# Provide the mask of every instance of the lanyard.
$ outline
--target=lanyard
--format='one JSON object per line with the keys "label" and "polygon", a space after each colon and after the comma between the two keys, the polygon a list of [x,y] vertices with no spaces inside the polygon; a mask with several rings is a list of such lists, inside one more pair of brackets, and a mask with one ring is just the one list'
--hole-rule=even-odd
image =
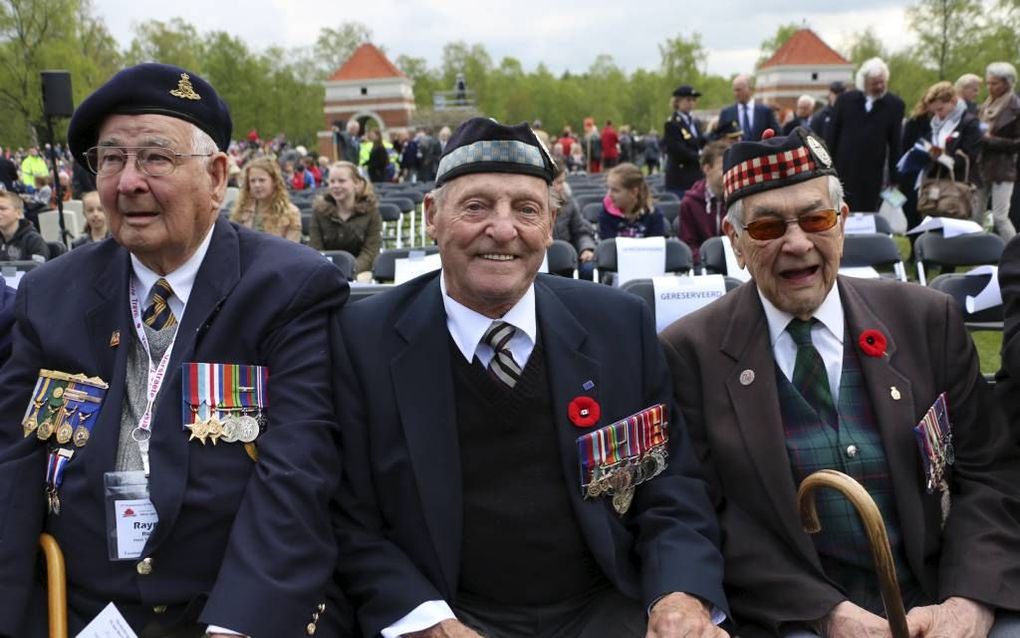
{"label": "lanyard", "polygon": [[149,476],[149,446],[151,435],[151,422],[154,403],[165,377],[178,332],[175,330],[174,336],[168,345],[158,365],[154,369],[151,353],[142,321],[140,305],[132,279],[129,285],[131,313],[136,333],[145,352],[148,367],[146,407],[138,423],[131,434],[133,440],[137,443],[142,461],[145,477]]}

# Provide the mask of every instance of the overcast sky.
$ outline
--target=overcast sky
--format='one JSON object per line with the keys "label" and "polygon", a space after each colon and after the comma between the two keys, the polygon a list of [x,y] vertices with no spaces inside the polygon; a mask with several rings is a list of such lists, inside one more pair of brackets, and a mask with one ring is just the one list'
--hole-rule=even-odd
{"label": "overcast sky", "polygon": [[375,43],[383,46],[393,60],[399,53],[427,59],[431,66],[439,65],[443,44],[456,40],[484,43],[495,63],[505,56],[517,57],[529,71],[542,61],[555,72],[585,70],[598,54],[609,53],[624,69],[655,68],[659,62],[658,44],[678,34],[700,33],[708,54],[707,71],[723,75],[752,70],[761,41],[773,35],[780,24],[804,21],[838,51],[854,33],[871,26],[891,51],[912,44],[904,13],[911,0],[857,0],[853,2],[825,0],[701,0],[695,3],[672,0],[603,1],[579,0],[515,0],[511,2],[489,2],[485,0],[370,0],[365,2],[313,0],[248,0],[242,4],[206,0],[178,0],[156,3],[149,0],[94,0],[94,8],[123,47],[131,43],[133,25],[145,20],[181,17],[202,31],[223,30],[240,37],[257,50],[273,44],[290,47],[310,45],[322,26],[336,27],[345,20],[357,20],[372,28]]}

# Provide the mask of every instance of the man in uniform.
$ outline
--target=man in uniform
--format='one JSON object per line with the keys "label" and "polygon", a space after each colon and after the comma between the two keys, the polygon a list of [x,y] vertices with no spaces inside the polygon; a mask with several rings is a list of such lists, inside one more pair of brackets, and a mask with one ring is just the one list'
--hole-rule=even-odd
{"label": "man in uniform", "polygon": [[835,491],[818,495],[821,531],[812,537],[802,530],[796,500],[797,485],[816,470],[836,469],[856,479],[870,493],[885,521],[911,636],[985,637],[1000,613],[994,636],[1017,636],[1016,610],[1020,609],[1020,542],[1017,444],[995,408],[959,310],[948,296],[913,284],[837,277],[848,210],[830,158],[821,140],[801,127],[790,136],[736,144],[725,155],[726,228],[739,264],[748,268],[753,279],[720,300],[668,327],[661,336],[675,383],[675,394],[691,430],[693,443],[710,477],[710,489],[723,530],[726,584],[740,636],[823,636],[831,638],[889,635],[867,538],[853,506]]}
{"label": "man in uniform", "polygon": [[674,113],[664,126],[663,142],[666,148],[667,162],[664,185],[666,189],[676,194],[681,200],[685,192],[704,176],[700,168],[699,159],[700,150],[705,141],[701,124],[693,117],[692,110],[701,94],[689,85],[681,85],[673,92],[672,102]]}
{"label": "man in uniform", "polygon": [[668,377],[648,308],[635,298],[603,286],[537,273],[553,230],[552,161],[526,124],[508,127],[481,117],[466,121],[451,138],[439,168],[437,187],[425,200],[428,233],[437,241],[445,268],[347,308],[340,318],[349,363],[336,362],[346,462],[339,535],[341,583],[359,606],[359,621],[366,635],[615,638],[724,636],[715,623],[725,614],[714,521],[690,456],[682,419],[671,411]]}
{"label": "man in uniform", "polygon": [[45,635],[46,611],[35,568],[39,533],[48,531],[62,547],[66,565],[70,632],[75,635],[110,603],[140,637],[195,638],[202,635],[294,636],[340,621],[343,612],[325,599],[336,550],[328,510],[337,481],[339,457],[331,380],[329,324],[349,292],[338,271],[311,250],[231,224],[217,215],[225,194],[231,123],[228,108],[206,81],[180,68],[144,63],[121,71],[79,105],[67,133],[73,156],[97,173],[97,186],[114,238],[85,246],[27,274],[18,287],[12,357],[0,376],[0,636],[23,638]]}

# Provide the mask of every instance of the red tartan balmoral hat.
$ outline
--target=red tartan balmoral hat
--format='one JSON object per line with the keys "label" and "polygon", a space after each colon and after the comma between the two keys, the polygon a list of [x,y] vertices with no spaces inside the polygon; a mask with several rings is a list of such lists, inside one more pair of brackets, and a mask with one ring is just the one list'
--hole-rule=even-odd
{"label": "red tartan balmoral hat", "polygon": [[742,141],[731,146],[724,155],[724,197],[727,208],[740,198],[764,191],[788,186],[821,176],[837,175],[824,142],[806,128],[798,127],[789,136],[770,136],[768,130],[761,141]]}

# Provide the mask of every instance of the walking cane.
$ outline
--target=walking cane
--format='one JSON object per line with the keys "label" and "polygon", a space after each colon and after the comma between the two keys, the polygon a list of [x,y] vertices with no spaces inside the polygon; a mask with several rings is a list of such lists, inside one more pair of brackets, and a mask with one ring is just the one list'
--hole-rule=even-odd
{"label": "walking cane", "polygon": [[50,638],[68,638],[67,617],[67,603],[65,565],[62,552],[56,540],[50,534],[42,533],[39,540],[46,561],[49,634]]}
{"label": "walking cane", "polygon": [[878,507],[863,486],[851,477],[839,471],[826,469],[811,474],[802,482],[798,490],[797,501],[804,530],[809,533],[816,533],[821,530],[813,494],[816,489],[826,486],[842,493],[855,508],[863,524],[868,537],[876,572],[879,578],[883,603],[893,638],[909,638],[905,612],[899,589],[887,533]]}

